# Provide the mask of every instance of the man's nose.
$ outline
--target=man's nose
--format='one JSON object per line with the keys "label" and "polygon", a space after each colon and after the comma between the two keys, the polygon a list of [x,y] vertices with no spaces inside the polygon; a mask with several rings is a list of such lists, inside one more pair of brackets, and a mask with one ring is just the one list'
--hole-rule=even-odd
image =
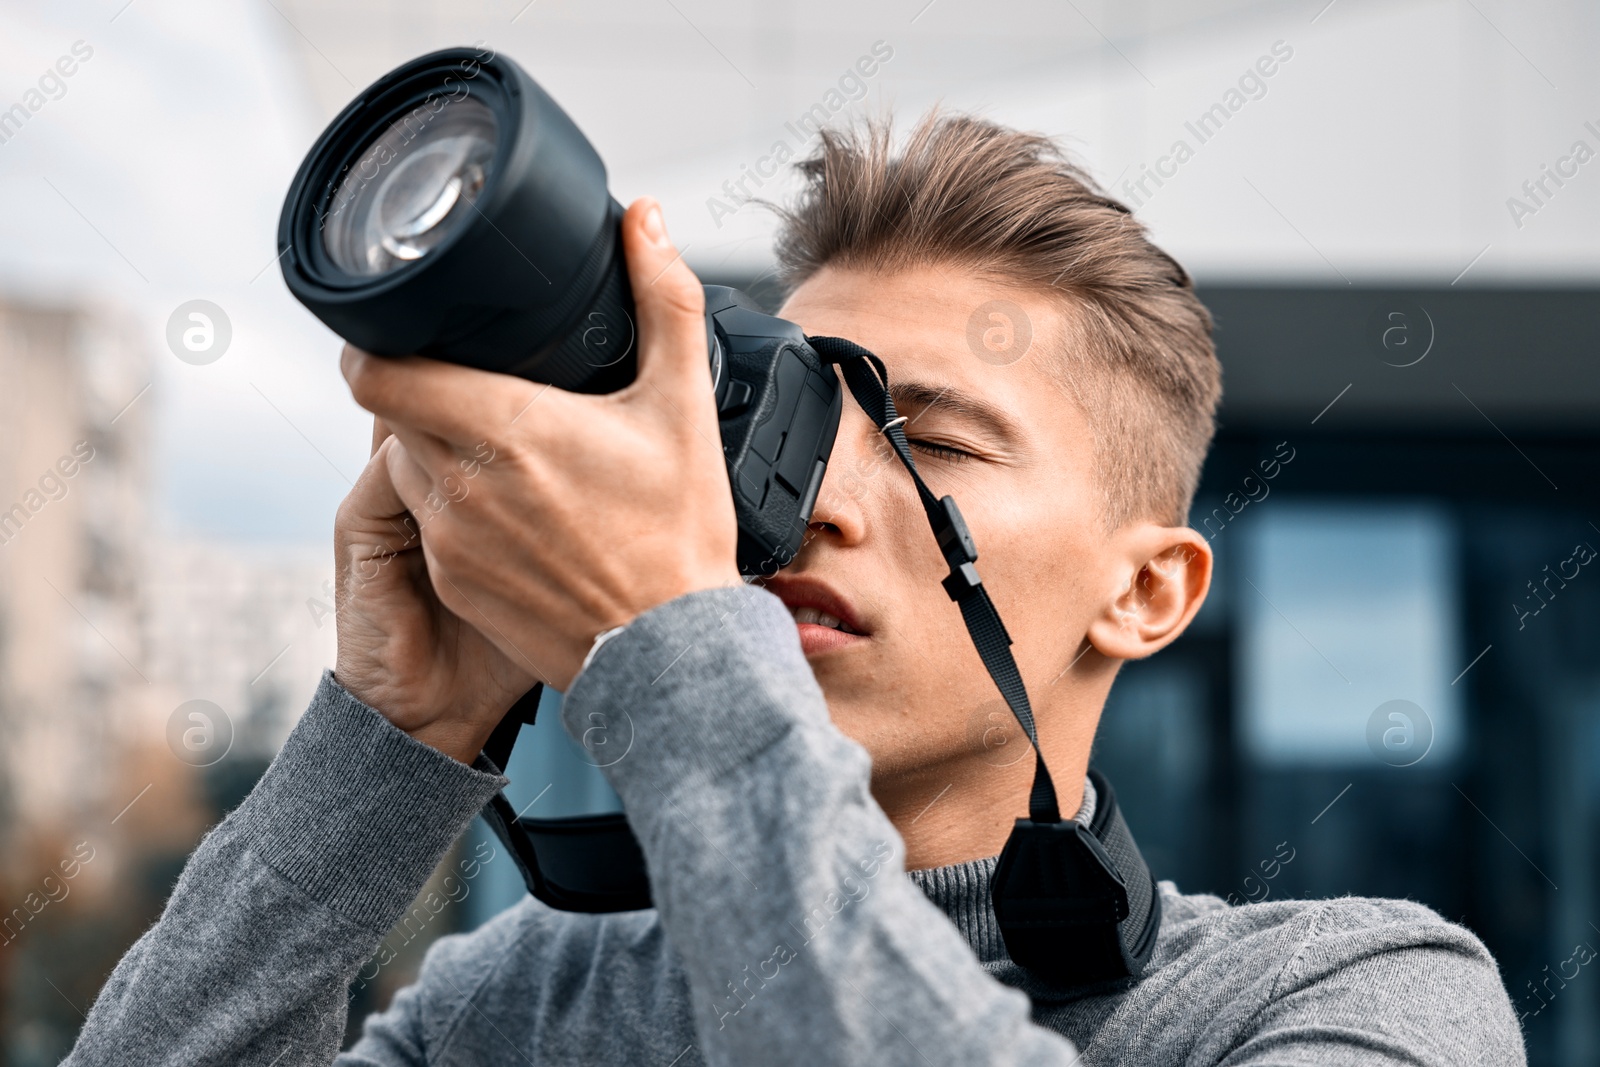
{"label": "man's nose", "polygon": [[808,541],[827,536],[842,545],[857,544],[865,537],[867,508],[872,495],[884,491],[879,481],[895,458],[891,449],[868,417],[854,403],[846,402],[838,433],[808,529]]}

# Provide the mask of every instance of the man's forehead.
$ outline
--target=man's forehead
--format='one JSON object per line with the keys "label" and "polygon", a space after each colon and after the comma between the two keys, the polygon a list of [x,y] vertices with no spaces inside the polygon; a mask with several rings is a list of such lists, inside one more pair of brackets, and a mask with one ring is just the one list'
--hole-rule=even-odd
{"label": "man's forehead", "polygon": [[1020,414],[1030,396],[1047,387],[1052,400],[1058,395],[1054,370],[1045,363],[1058,343],[1064,320],[1058,303],[1038,294],[957,269],[928,267],[888,274],[826,267],[797,289],[779,313],[799,323],[808,333],[844,336],[876,352],[887,363],[897,406],[933,407],[995,427],[998,434],[1018,441],[1028,420]]}
{"label": "man's forehead", "polygon": [[[959,267],[932,265],[893,271],[874,271],[826,266],[797,287],[778,313],[800,323],[808,332],[845,331],[847,327],[872,336],[887,350],[900,339],[935,348],[952,357],[970,356],[990,367],[1005,367],[1020,361],[1059,336],[1064,325],[1064,303],[1020,284]],[[971,349],[994,328],[1023,340],[1025,348],[1000,359]]]}

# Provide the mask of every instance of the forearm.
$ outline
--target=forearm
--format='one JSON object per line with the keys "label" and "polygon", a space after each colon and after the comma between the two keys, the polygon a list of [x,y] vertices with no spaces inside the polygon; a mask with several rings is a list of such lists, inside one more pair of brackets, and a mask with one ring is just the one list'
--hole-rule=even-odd
{"label": "forearm", "polygon": [[629,755],[607,768],[645,850],[660,919],[685,963],[695,997],[696,1023],[707,1062],[1069,1064],[1076,1058],[1070,1042],[1031,1023],[1028,1000],[989,978],[952,925],[903,875],[900,837],[869,794],[869,757],[833,727],[786,610],[769,594],[752,588],[694,593],[641,616],[603,648],[574,684],[563,709],[570,730],[579,735],[600,715],[607,718],[611,742],[624,725],[633,732]]}
{"label": "forearm", "polygon": [[159,921],[126,953],[101,992],[67,1064],[271,1064],[275,1067],[332,1062],[344,1033],[347,985],[415,896],[446,850],[498,785],[498,777],[466,767],[407,737],[339,688],[328,675],[310,708],[252,794],[195,849]]}

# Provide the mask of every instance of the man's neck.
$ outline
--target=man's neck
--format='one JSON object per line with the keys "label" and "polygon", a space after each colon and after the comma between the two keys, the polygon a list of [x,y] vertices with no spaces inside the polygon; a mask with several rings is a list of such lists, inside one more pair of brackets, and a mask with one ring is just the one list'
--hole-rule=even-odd
{"label": "man's neck", "polygon": [[[901,834],[906,848],[905,866],[909,870],[932,868],[994,856],[1001,851],[1017,819],[1027,816],[1027,802],[1035,766],[1029,748],[1021,759],[1001,767],[979,759],[932,766],[884,780],[875,775],[872,787],[874,796]],[[1062,819],[1069,819],[1079,810],[1089,754],[1085,745],[1077,758],[1046,758],[1058,792]]]}

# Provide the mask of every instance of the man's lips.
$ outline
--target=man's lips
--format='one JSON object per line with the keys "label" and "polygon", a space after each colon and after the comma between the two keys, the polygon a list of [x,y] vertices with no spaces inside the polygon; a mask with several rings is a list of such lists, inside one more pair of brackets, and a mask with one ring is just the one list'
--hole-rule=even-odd
{"label": "man's lips", "polygon": [[781,599],[796,618],[796,624],[804,653],[808,655],[861,644],[870,639],[870,628],[851,602],[825,583],[813,578],[780,574],[766,581],[766,587]]}

